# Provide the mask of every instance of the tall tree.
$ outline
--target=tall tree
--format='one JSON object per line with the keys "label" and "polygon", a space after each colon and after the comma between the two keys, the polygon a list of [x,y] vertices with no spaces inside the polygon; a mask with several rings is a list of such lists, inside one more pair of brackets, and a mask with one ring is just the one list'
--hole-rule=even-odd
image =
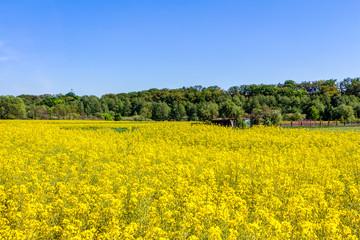
{"label": "tall tree", "polygon": [[157,103],[153,103],[152,106],[152,119],[158,121],[163,121],[168,120],[170,111],[170,107],[164,102],[161,102]]}
{"label": "tall tree", "polygon": [[21,119],[25,118],[26,114],[25,105],[22,99],[18,97],[8,96],[0,96],[0,118],[3,119]]}

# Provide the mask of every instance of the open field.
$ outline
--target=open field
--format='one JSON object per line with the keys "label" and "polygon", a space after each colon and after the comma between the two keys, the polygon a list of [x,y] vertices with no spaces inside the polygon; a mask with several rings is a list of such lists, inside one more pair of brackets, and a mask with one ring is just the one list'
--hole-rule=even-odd
{"label": "open field", "polygon": [[284,128],[301,129],[317,130],[330,131],[360,131],[360,125],[345,126],[341,125],[339,126],[319,126],[295,127],[282,127]]}
{"label": "open field", "polygon": [[201,124],[191,124],[187,122],[112,122],[78,121],[0,121],[0,236],[6,239],[319,239],[360,239],[360,131],[311,131],[304,129],[257,127],[241,130]]}

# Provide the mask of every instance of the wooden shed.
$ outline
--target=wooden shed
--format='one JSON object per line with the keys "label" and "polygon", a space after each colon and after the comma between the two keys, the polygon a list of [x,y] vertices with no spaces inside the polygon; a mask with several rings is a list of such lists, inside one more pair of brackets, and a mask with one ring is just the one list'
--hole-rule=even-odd
{"label": "wooden shed", "polygon": [[248,126],[252,127],[254,123],[253,118],[249,117],[246,117],[242,118],[246,126]]}
{"label": "wooden shed", "polygon": [[215,118],[217,119],[212,119],[211,122],[218,125],[229,127],[236,127],[236,120],[231,118]]}
{"label": "wooden shed", "polygon": [[[210,121],[214,124],[216,124],[221,126],[232,127],[236,127],[238,126],[235,119],[233,118],[217,118]],[[242,118],[246,126],[253,126],[253,119],[249,117],[246,117]]]}

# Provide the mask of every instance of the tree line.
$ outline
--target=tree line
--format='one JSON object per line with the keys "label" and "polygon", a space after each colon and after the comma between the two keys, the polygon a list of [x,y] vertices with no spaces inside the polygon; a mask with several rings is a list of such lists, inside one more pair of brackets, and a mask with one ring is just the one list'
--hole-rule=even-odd
{"label": "tree line", "polygon": [[51,94],[36,95],[0,96],[0,119],[81,119],[126,120],[151,120],[162,121],[166,120],[185,121],[205,121],[220,117],[225,118],[235,118],[240,120],[245,116],[252,117],[256,123],[275,124],[283,120],[298,120],[302,119],[321,120],[330,120],[353,121],[360,117],[360,78],[347,78],[339,82],[335,79],[296,83],[290,80],[274,85],[260,84],[244,85],[231,87],[227,90],[222,89],[218,86],[203,87],[199,85],[177,89],[152,89],[136,92],[113,94],[106,94],[100,97],[92,95],[78,96],[72,92],[65,94],[49,95]]}

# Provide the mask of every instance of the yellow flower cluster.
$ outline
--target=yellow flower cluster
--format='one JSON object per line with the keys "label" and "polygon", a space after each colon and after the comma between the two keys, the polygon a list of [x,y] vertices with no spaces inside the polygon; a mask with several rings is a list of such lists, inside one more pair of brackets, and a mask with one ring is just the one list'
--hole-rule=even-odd
{"label": "yellow flower cluster", "polygon": [[[159,122],[147,123],[52,121],[0,121],[0,239],[251,239],[360,239],[360,133],[355,131],[316,131],[262,127],[240,130],[202,124]],[[133,129],[122,133],[113,129],[122,127]]]}

